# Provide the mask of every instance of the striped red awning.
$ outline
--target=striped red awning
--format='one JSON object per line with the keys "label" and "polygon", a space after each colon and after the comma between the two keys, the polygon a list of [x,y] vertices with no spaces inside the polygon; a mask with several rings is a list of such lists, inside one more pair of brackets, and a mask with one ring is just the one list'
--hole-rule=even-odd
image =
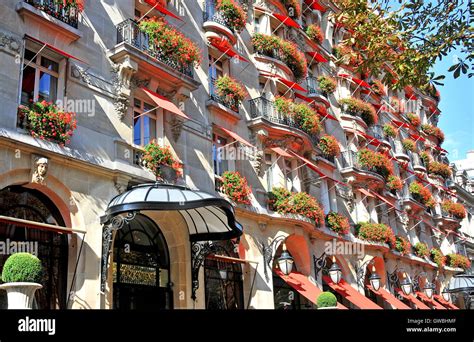
{"label": "striped red awning", "polygon": [[389,292],[382,288],[381,289],[380,287],[378,291],[376,291],[369,285],[366,287],[376,294],[382,297],[383,300],[393,306],[394,308],[399,309],[411,309],[411,308],[401,301],[399,300]]}
{"label": "striped red awning", "polygon": [[430,310],[430,307],[429,307],[421,301],[416,298],[413,294],[408,295],[408,296],[404,294],[402,290],[398,289],[397,288],[397,293],[404,298],[408,300],[413,303],[416,307],[417,309],[426,310]]}
{"label": "striped red awning", "polygon": [[319,53],[315,51],[307,51],[308,55],[312,57],[312,58],[318,62],[320,62],[325,63],[329,61],[323,56]]}
{"label": "striped red awning", "polygon": [[278,81],[282,83],[288,87],[288,88],[297,90],[307,92],[307,90],[300,85],[292,81],[279,76],[276,76]]}
{"label": "striped red awning", "polygon": [[301,28],[300,25],[291,18],[288,16],[283,15],[278,13],[273,13],[271,14],[285,25],[289,27],[300,28]]}
{"label": "striped red awning", "polygon": [[374,137],[367,134],[361,131],[357,130],[357,134],[365,138],[368,142],[370,144],[377,147],[378,145],[379,147],[382,143],[382,142]]}
{"label": "striped red awning", "polygon": [[170,16],[181,21],[183,21],[181,18],[170,11],[163,6],[161,4],[159,0],[145,0],[146,3],[151,6],[162,14]]}
{"label": "striped red awning", "polygon": [[440,304],[438,303],[434,300],[429,298],[422,292],[416,292],[416,295],[422,300],[426,303],[428,303],[432,305],[437,309],[447,310],[446,309],[446,308]]}
{"label": "striped red awning", "polygon": [[223,39],[212,39],[211,41],[211,45],[217,49],[231,58],[237,56],[238,59],[245,62],[249,62],[248,60],[243,57],[237,52],[235,51],[233,47],[228,40],[221,38]]}
{"label": "striped red awning", "polygon": [[370,89],[371,87],[368,83],[362,80],[348,74],[343,73],[339,73],[338,76],[342,78],[348,79],[362,87],[364,87]]}

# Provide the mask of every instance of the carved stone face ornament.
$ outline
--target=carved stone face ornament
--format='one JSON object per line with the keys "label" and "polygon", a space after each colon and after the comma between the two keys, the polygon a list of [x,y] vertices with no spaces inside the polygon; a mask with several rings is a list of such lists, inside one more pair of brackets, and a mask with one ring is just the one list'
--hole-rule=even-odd
{"label": "carved stone face ornament", "polygon": [[35,159],[35,161],[33,167],[32,183],[40,184],[44,185],[46,182],[46,178],[47,176],[49,159],[44,157],[39,157]]}

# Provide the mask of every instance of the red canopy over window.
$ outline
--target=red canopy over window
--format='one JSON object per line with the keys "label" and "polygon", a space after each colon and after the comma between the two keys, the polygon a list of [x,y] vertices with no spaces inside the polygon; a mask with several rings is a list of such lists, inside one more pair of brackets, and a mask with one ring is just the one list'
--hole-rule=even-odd
{"label": "red canopy over window", "polygon": [[400,121],[394,120],[391,121],[396,125],[396,126],[400,128],[401,127],[403,127],[408,129],[411,127],[408,124]]}
{"label": "red canopy over window", "polygon": [[421,299],[426,303],[432,304],[436,309],[445,310],[446,310],[446,308],[440,304],[438,303],[434,300],[429,298],[422,292],[416,292],[417,296]]}
{"label": "red canopy over window", "polygon": [[329,61],[323,56],[319,53],[314,51],[310,51],[306,53],[312,57],[312,58],[318,62],[322,62],[324,63]]}
{"label": "red canopy over window", "polygon": [[294,157],[287,152],[279,147],[271,147],[270,149],[281,156],[287,158],[292,158]]}
{"label": "red canopy over window", "polygon": [[435,294],[434,297],[437,301],[446,307],[450,309],[457,310],[459,310],[459,308],[453,304],[449,302],[445,301],[443,297],[439,295]]}
{"label": "red canopy over window", "polygon": [[55,47],[54,46],[40,40],[28,35],[25,35],[26,38],[31,40],[39,44],[43,45],[53,51],[67,58],[71,58],[76,60],[87,64],[87,63],[80,59],[74,56],[69,54],[66,52]]}
{"label": "red canopy over window", "polygon": [[235,140],[239,142],[249,146],[250,147],[254,147],[255,149],[255,146],[254,146],[249,142],[236,133],[230,130],[220,126],[216,124],[213,125],[223,131]]}
{"label": "red canopy over window", "polygon": [[325,275],[323,279],[330,287],[356,306],[361,309],[382,309],[382,308],[363,295],[355,289],[342,278],[338,284],[333,283],[330,277]]}
{"label": "red canopy over window", "polygon": [[408,300],[414,304],[417,308],[417,309],[426,310],[430,310],[430,308],[411,294],[407,296],[399,288],[396,292],[404,298]]}
{"label": "red canopy over window", "polygon": [[273,13],[273,16],[283,23],[285,25],[289,27],[300,28],[300,25],[291,18],[287,16],[277,13]]}
{"label": "red canopy over window", "polygon": [[319,169],[314,163],[303,157],[291,151],[290,152],[291,154],[299,159],[305,163],[310,169],[314,171],[320,175],[320,177],[325,178],[331,179],[333,181],[339,184],[346,186],[348,186],[348,185],[333,178],[328,176],[321,171]]}
{"label": "red canopy over window", "polygon": [[299,90],[302,91],[307,92],[307,90],[298,84],[292,81],[291,81],[279,76],[276,76],[278,80],[279,81],[287,86],[288,88],[293,89]]}
{"label": "red canopy over window", "polygon": [[146,3],[153,7],[161,13],[165,15],[167,15],[179,20],[183,21],[181,18],[165,8],[166,7],[162,6],[159,0],[145,0]]}
{"label": "red canopy over window", "polygon": [[316,0],[305,0],[305,2],[311,9],[320,11],[324,12],[326,9]]}
{"label": "red canopy over window", "polygon": [[140,88],[150,97],[157,106],[175,114],[176,114],[186,119],[190,119],[187,115],[182,112],[177,106],[168,99],[167,98],[152,91],[144,87]]}
{"label": "red canopy over window", "polygon": [[389,292],[382,288],[381,289],[380,287],[378,291],[376,291],[369,285],[367,285],[367,289],[368,288],[373,292],[378,295],[382,297],[383,300],[393,306],[394,308],[399,309],[411,309],[411,308],[398,299]]}
{"label": "red canopy over window", "polygon": [[224,39],[214,39],[212,40],[211,41],[211,45],[231,58],[237,56],[238,59],[245,62],[249,61],[243,57],[237,52],[234,49],[228,40]]}

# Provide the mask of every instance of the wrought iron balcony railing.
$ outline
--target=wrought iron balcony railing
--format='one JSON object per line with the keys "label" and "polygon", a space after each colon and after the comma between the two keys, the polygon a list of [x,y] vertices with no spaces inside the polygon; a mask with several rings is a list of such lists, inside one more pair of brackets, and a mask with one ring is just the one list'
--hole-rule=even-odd
{"label": "wrought iron balcony railing", "polygon": [[250,103],[250,115],[252,119],[259,118],[263,118],[273,123],[284,125],[293,128],[300,130],[310,138],[311,142],[315,145],[319,144],[319,139],[316,135],[305,132],[303,128],[299,123],[294,120],[289,116],[283,113],[279,112],[275,106],[274,102],[269,100],[264,97],[259,97],[249,101]]}
{"label": "wrought iron balcony railing", "polygon": [[370,134],[375,138],[379,140],[387,140],[383,131],[383,127],[380,125],[374,125],[369,128],[369,134]]}
{"label": "wrought iron balcony railing", "polygon": [[350,151],[345,151],[341,152],[342,169],[343,168],[350,168],[350,167],[359,169],[360,170],[369,171],[374,172],[369,168],[361,164],[358,159],[357,152],[349,150]]}
{"label": "wrought iron balcony railing", "polygon": [[183,64],[169,57],[150,39],[149,35],[141,30],[137,22],[131,19],[128,19],[117,25],[117,44],[124,42],[140,50],[155,59],[163,63],[179,72],[193,78],[193,67],[192,63],[187,64]]}
{"label": "wrought iron balcony railing", "polygon": [[214,101],[221,104],[226,107],[237,113],[239,113],[239,101],[233,98],[228,98],[221,96],[218,95],[216,89],[215,83],[216,79],[212,77],[209,80],[209,88],[210,98]]}
{"label": "wrought iron balcony railing", "polygon": [[63,3],[56,0],[23,0],[27,3],[57,19],[77,29],[78,27],[78,15],[79,11],[78,6],[72,5],[65,6],[61,4]]}
{"label": "wrought iron balcony railing", "polygon": [[216,9],[216,1],[214,0],[206,0],[205,3],[205,7],[203,13],[203,22],[209,21],[217,23],[224,26],[230,30],[231,32],[236,33],[230,24],[229,26],[228,19],[224,17],[220,11]]}
{"label": "wrought iron balcony railing", "polygon": [[328,95],[321,91],[321,90],[319,86],[319,83],[316,78],[312,76],[308,76],[307,78],[306,76],[306,88],[308,92],[308,95],[313,96],[322,96],[326,97]]}

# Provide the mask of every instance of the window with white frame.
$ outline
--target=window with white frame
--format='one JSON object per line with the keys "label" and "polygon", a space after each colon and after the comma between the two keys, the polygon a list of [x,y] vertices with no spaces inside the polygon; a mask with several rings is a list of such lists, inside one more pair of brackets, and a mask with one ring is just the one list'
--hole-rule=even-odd
{"label": "window with white frame", "polygon": [[213,133],[213,138],[212,153],[214,173],[215,175],[220,176],[226,171],[231,171],[230,167],[232,166],[227,158],[226,148],[229,144],[230,139],[221,135],[217,133]]}
{"label": "window with white frame", "polygon": [[26,48],[25,50],[22,76],[21,91],[21,96],[20,103],[27,106],[30,102],[42,101],[55,102],[58,98],[58,87],[60,76],[60,60],[53,57],[44,49],[36,51],[32,49]]}
{"label": "window with white frame", "polygon": [[156,106],[148,103],[138,98],[134,98],[134,120],[133,139],[133,143],[136,145],[143,146],[147,144],[152,141],[157,139],[157,134],[158,130],[157,119]]}

